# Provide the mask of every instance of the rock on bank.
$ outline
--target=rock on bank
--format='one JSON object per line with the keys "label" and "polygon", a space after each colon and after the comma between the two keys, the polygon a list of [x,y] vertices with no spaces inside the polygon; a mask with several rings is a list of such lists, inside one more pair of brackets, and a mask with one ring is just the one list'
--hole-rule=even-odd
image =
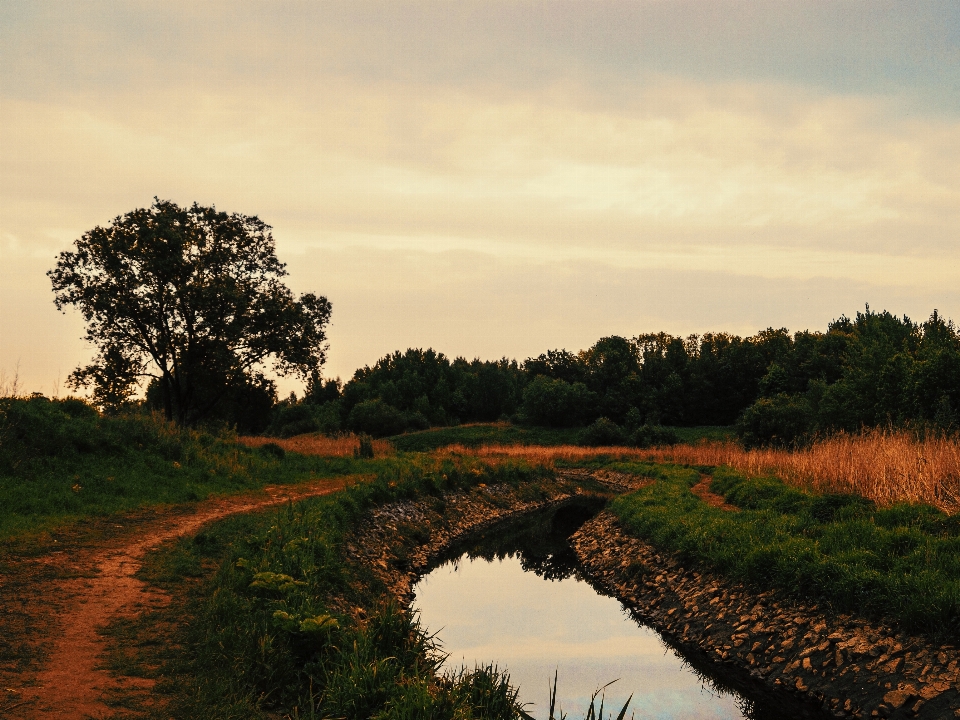
{"label": "rock on bank", "polygon": [[635,615],[688,654],[699,654],[718,663],[739,685],[751,684],[770,691],[791,692],[837,717],[929,718],[938,720],[960,716],[960,656],[952,645],[937,645],[926,638],[913,636],[845,615],[835,616],[821,611],[816,605],[798,603],[775,592],[755,593],[743,585],[702,570],[685,567],[679,559],[625,533],[612,513],[602,512],[572,536],[571,543],[587,573],[596,584],[631,608]]}

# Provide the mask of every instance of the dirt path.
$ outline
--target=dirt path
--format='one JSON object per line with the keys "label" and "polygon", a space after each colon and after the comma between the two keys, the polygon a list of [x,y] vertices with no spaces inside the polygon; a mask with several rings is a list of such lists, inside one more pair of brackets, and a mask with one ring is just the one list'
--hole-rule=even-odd
{"label": "dirt path", "polygon": [[2,677],[5,686],[0,691],[0,718],[56,718],[66,720],[115,717],[120,714],[104,702],[105,694],[140,692],[149,703],[150,679],[117,677],[101,667],[106,644],[99,631],[116,619],[134,617],[148,609],[163,607],[171,599],[164,593],[149,590],[136,576],[145,554],[164,542],[197,532],[203,525],[233,514],[246,513],[291,501],[335,492],[344,486],[344,479],[309,482],[293,486],[268,487],[258,494],[212,499],[198,504],[192,514],[159,513],[108,539],[103,547],[79,545],[63,551],[55,551],[13,565],[12,570],[0,576],[0,593],[4,617],[0,618],[0,632],[10,632],[18,626],[12,619],[23,618],[20,628],[28,627],[37,635],[28,641],[36,648],[45,646],[45,661],[38,670],[24,672],[10,680],[7,672]]}
{"label": "dirt path", "polygon": [[725,498],[711,491],[712,478],[707,475],[702,475],[699,483],[690,488],[691,492],[709,505],[727,511],[736,512],[740,509],[726,502]]}

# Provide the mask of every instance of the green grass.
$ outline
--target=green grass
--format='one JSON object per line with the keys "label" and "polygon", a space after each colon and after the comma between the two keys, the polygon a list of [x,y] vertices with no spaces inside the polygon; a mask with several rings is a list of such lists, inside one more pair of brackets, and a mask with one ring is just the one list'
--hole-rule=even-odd
{"label": "green grass", "polygon": [[425,452],[454,444],[461,444],[468,447],[478,447],[485,444],[505,444],[554,446],[568,444],[576,444],[581,428],[549,428],[520,426],[507,423],[490,423],[437,428],[394,436],[387,438],[397,450],[409,452]]}
{"label": "green grass", "polygon": [[731,441],[736,440],[736,433],[734,427],[730,426],[702,426],[688,427],[670,426],[669,429],[674,431],[680,438],[683,443],[690,444],[694,444],[702,440],[717,441]]}
{"label": "green grass", "polygon": [[697,469],[641,463],[613,463],[612,468],[658,478],[659,482],[617,499],[610,505],[627,531],[735,578],[749,582],[760,589],[779,588],[803,598],[825,603],[838,611],[891,620],[908,630],[960,636],[960,517],[950,517],[929,506],[900,505],[881,510],[862,497],[849,495],[812,495],[790,487],[775,478],[749,479],[729,469],[716,469],[711,488],[742,509],[736,513],[710,507],[688,490],[700,479]]}
{"label": "green grass", "polygon": [[[549,428],[529,426],[520,426],[507,423],[490,423],[439,428],[393,436],[388,439],[398,451],[425,452],[454,444],[461,444],[468,447],[477,447],[486,444],[558,446],[580,444],[583,428]],[[686,443],[694,443],[704,439],[713,440],[727,440],[735,438],[732,428],[721,426],[703,426],[699,427],[669,427]]]}
{"label": "green grass", "polygon": [[152,416],[134,415],[118,417],[103,416],[80,400],[23,399],[0,398],[0,540],[35,533],[87,517],[109,515],[151,505],[193,502],[214,494],[234,493],[274,484],[293,483],[309,478],[346,474],[368,465],[349,459],[307,457],[291,454],[281,458],[265,449],[253,450],[237,444],[233,436],[183,429]]}
{"label": "green grass", "polygon": [[[383,600],[387,591],[368,570],[354,563],[344,546],[346,535],[367,510],[380,503],[469,488],[482,482],[517,485],[545,478],[545,470],[518,464],[488,466],[470,458],[439,461],[424,456],[384,460],[375,480],[336,494],[291,505],[278,512],[228,519],[190,540],[184,540],[155,557],[145,577],[175,591],[212,564],[220,565],[211,581],[202,585],[187,610],[182,653],[172,667],[166,688],[174,690],[173,716],[185,718],[257,718],[278,707],[298,717],[455,718],[518,718],[520,709],[506,673],[490,667],[437,677],[442,656],[414,619]],[[362,613],[344,613],[342,608],[362,608]]]}

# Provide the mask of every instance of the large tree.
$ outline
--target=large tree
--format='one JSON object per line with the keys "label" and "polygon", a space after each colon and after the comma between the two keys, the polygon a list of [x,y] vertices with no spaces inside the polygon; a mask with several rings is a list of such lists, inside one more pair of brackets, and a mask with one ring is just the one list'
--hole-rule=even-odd
{"label": "large tree", "polygon": [[144,381],[151,382],[168,418],[189,425],[212,415],[231,395],[243,397],[243,389],[272,387],[262,374],[269,368],[282,375],[294,373],[304,379],[317,374],[325,359],[325,329],[332,305],[322,296],[303,294],[297,300],[281,280],[286,274],[285,265],[277,259],[270,227],[253,215],[229,214],[195,204],[188,209],[157,198],[151,207],[134,210],[117,218],[107,227],[95,227],[75,242],[75,251],[63,251],[50,273],[57,308],[78,307],[87,323],[86,339],[98,348],[98,355],[90,365],[76,369],[69,379],[74,388],[92,387],[94,400],[104,406],[115,406],[132,396]]}

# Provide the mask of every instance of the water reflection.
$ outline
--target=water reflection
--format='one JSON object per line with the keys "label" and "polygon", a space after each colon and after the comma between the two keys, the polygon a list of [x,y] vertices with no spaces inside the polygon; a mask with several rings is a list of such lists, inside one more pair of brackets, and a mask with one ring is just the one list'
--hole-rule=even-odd
{"label": "water reflection", "polygon": [[637,718],[714,719],[788,717],[781,706],[775,715],[760,708],[745,697],[696,671],[653,631],[637,623],[615,599],[598,594],[578,573],[576,558],[565,539],[597,508],[581,506],[544,514],[512,527],[500,527],[478,538],[464,553],[449,557],[417,584],[415,605],[426,628],[436,634],[448,656],[447,665],[451,668],[494,662],[507,667],[530,713],[538,719],[547,718],[548,683],[559,673],[558,699],[570,718],[583,718],[593,690],[615,678],[619,680],[606,690],[607,707],[619,708],[631,693],[635,697],[630,706]]}

